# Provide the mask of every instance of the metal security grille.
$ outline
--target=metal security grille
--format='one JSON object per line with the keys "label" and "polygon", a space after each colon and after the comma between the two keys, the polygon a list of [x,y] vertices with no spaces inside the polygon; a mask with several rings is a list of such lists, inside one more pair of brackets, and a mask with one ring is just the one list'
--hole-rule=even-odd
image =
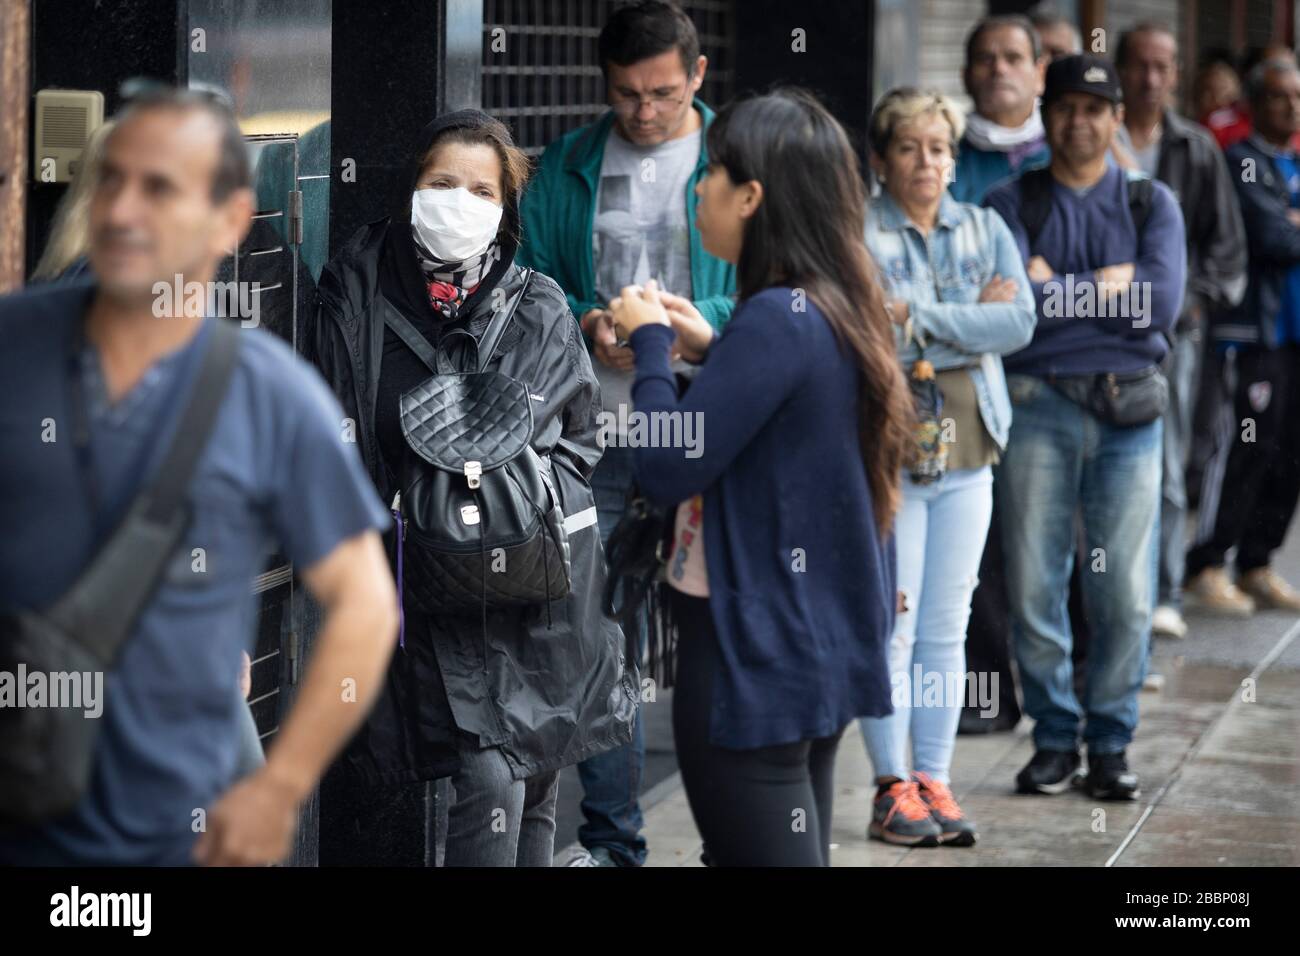
{"label": "metal security grille", "polygon": [[[561,134],[595,119],[607,109],[602,75],[597,56],[597,38],[607,16],[622,3],[617,0],[484,0],[482,109],[509,124],[518,144],[533,156]],[[730,97],[733,88],[734,0],[698,0],[681,4],[693,20],[700,35],[702,52],[710,59],[701,97],[711,105],[719,105]]]}

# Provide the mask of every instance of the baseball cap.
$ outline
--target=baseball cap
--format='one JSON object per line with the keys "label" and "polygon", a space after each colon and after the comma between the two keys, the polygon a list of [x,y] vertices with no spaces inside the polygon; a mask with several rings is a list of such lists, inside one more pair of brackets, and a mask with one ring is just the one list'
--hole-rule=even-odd
{"label": "baseball cap", "polygon": [[1042,99],[1044,104],[1049,103],[1064,93],[1081,92],[1095,95],[1114,103],[1122,103],[1122,94],[1116,70],[1107,59],[1088,54],[1078,54],[1059,58],[1049,64],[1046,73],[1044,93]]}

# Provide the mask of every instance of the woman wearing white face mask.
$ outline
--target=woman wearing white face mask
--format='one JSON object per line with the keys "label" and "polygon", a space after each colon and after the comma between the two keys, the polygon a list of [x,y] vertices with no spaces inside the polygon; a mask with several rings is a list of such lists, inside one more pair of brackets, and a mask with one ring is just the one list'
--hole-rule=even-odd
{"label": "woman wearing white face mask", "polygon": [[[452,789],[445,865],[551,865],[558,769],[629,741],[638,691],[623,664],[620,630],[599,613],[604,567],[588,479],[599,458],[597,388],[588,355],[562,292],[552,280],[534,272],[487,368],[526,384],[533,415],[532,449],[546,465],[565,519],[572,585],[568,597],[545,604],[426,615],[413,605],[412,563],[398,564],[398,541],[389,540],[395,575],[403,589],[403,643],[389,668],[387,693],[322,787],[322,817],[341,821],[329,831],[357,833],[357,845],[341,849],[348,862],[386,862],[374,843],[392,787],[450,776]],[[408,450],[399,415],[399,398],[434,374],[393,326],[408,325],[450,364],[441,372],[470,370],[490,319],[524,287],[525,274],[513,261],[519,238],[518,201],[528,174],[528,162],[501,123],[476,110],[465,110],[442,117],[425,128],[417,146],[412,180],[392,216],[362,228],[323,271],[308,351],[343,404],[367,468],[385,500],[394,501]]]}

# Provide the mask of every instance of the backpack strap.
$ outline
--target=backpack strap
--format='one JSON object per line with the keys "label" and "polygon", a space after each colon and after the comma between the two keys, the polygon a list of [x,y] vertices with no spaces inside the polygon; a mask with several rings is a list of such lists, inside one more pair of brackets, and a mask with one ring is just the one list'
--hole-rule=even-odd
{"label": "backpack strap", "polygon": [[[533,273],[533,269],[524,269],[520,287],[503,308],[494,314],[483,334],[476,342],[477,356],[477,371],[483,371],[495,353],[514,314],[527,289]],[[404,315],[385,299],[384,304],[384,322],[421,360],[435,374],[443,374],[450,370],[440,365],[439,358],[444,357]]]}
{"label": "backpack strap", "polygon": [[1019,177],[1020,201],[1019,217],[1026,230],[1031,256],[1038,237],[1051,211],[1052,181],[1049,167],[1044,167],[1027,171]]}
{"label": "backpack strap", "polygon": [[153,483],[138,491],[124,519],[71,587],[46,614],[47,618],[107,665],[111,664],[161,581],[164,571],[190,524],[192,513],[188,492],[198,460],[207,445],[238,357],[239,329],[228,320],[216,319],[212,342],[208,346],[187,404]]}
{"label": "backpack strap", "polygon": [[1147,177],[1135,178],[1126,176],[1126,186],[1129,210],[1139,238],[1144,230],[1151,213],[1154,202],[1154,189],[1153,180]]}
{"label": "backpack strap", "polygon": [[477,344],[478,364],[478,371],[482,372],[492,359],[516,311],[526,292],[534,271],[530,268],[525,268],[519,289],[508,303],[494,315]]}
{"label": "backpack strap", "polygon": [[383,303],[383,321],[417,356],[434,375],[440,373],[435,348],[400,311],[384,298]]}

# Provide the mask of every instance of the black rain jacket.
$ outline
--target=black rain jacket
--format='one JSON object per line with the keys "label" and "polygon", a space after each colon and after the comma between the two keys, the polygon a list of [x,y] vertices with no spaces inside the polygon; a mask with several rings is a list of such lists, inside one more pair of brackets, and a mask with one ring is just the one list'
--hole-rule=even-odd
{"label": "black rain jacket", "polygon": [[[569,533],[573,588],[568,598],[545,607],[496,609],[488,613],[486,640],[480,616],[430,618],[404,600],[405,648],[395,652],[382,698],[341,758],[343,766],[370,783],[401,783],[447,776],[456,770],[458,730],[477,736],[480,746],[500,746],[517,779],[560,768],[629,742],[639,695],[636,669],[627,663],[621,630],[600,612],[606,569],[588,480],[602,453],[598,440],[599,391],[581,335],[561,290],[549,277],[535,273],[489,368],[524,382],[533,396],[533,449],[550,463],[564,514],[581,528]],[[306,352],[328,382],[352,421],[363,460],[383,500],[391,502],[397,490],[375,439],[375,411],[383,352],[385,310],[395,308],[380,287],[386,233],[400,228],[396,242],[409,235],[409,190],[405,216],[371,223],[357,232],[321,273],[314,321],[307,332]],[[513,263],[514,244],[510,242],[501,263],[466,302],[449,328],[480,336],[492,315],[494,285],[509,299],[522,282],[523,270]],[[487,117],[476,111],[463,111],[436,121],[424,130],[425,144],[450,123],[469,126]],[[445,336],[447,352],[458,368],[469,368],[474,351],[464,335]],[[390,562],[396,551],[391,531],[388,537]]]}

